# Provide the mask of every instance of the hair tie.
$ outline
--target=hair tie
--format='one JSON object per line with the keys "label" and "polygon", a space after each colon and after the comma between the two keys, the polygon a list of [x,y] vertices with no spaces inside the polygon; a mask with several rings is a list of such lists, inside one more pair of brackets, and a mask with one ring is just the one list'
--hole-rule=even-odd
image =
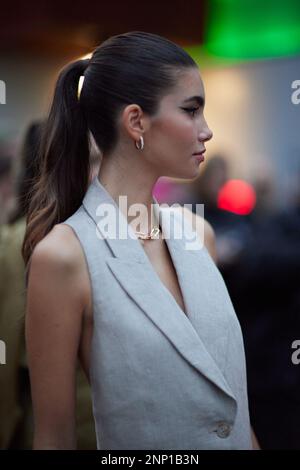
{"label": "hair tie", "polygon": [[85,77],[83,76],[85,75],[81,75],[79,78],[78,86],[77,95],[79,101],[80,97],[80,96],[82,89]]}

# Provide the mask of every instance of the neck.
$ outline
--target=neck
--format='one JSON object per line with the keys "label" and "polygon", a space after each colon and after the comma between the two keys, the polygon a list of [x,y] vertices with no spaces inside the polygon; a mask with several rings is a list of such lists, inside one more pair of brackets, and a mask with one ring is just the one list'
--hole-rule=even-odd
{"label": "neck", "polygon": [[[154,200],[152,195],[155,184],[157,180],[157,176],[151,174],[143,161],[144,165],[136,163],[137,159],[135,158],[135,164],[119,156],[108,157],[110,158],[103,158],[101,164],[98,176],[100,182],[115,201],[118,206],[120,205],[119,196],[126,196],[126,204],[124,208],[121,204],[120,209],[127,218],[128,223],[131,224],[137,216],[142,225],[136,227],[135,231],[147,232],[149,233],[154,226],[158,226],[159,222],[155,220],[153,209]],[[133,215],[129,215],[129,210],[135,204],[139,204],[141,207],[136,206],[137,212],[133,210]],[[144,212],[139,212],[142,208]]]}

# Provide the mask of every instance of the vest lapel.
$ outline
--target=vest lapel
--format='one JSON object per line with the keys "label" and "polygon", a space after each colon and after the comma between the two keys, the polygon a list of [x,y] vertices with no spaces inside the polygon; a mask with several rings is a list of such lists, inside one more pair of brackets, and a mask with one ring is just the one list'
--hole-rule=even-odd
{"label": "vest lapel", "polygon": [[[206,332],[216,330],[217,324],[212,324],[213,319],[203,311],[199,312],[198,308],[201,303],[201,286],[199,286],[199,270],[197,263],[202,260],[197,249],[191,251],[186,249],[184,238],[176,238],[174,231],[179,230],[178,217],[175,213],[170,219],[168,209],[160,209],[157,200],[154,209],[160,221],[163,234],[177,274],[187,312],[186,316],[170,293],[161,281],[131,227],[113,199],[95,176],[83,200],[83,206],[97,226],[98,235],[104,238],[114,256],[105,261],[115,277],[127,293],[149,318],[162,332],[187,362],[225,393],[235,403],[235,398],[227,382],[218,366],[210,354],[204,342],[201,338],[205,339]],[[97,209],[102,204],[112,204],[118,215],[117,228],[121,228],[126,235],[127,239],[114,239],[103,236],[103,232],[98,226],[100,219]],[[204,332],[200,337],[193,325],[193,320],[199,321],[200,315],[203,316],[201,323]],[[199,250],[202,249],[199,243]]]}

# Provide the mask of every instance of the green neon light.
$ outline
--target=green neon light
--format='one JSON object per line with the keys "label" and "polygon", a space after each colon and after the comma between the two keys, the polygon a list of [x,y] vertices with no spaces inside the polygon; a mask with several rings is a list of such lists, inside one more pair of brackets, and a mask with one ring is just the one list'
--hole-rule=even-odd
{"label": "green neon light", "polygon": [[208,0],[208,13],[204,48],[208,53],[218,57],[243,59],[275,57],[300,54],[300,0]]}

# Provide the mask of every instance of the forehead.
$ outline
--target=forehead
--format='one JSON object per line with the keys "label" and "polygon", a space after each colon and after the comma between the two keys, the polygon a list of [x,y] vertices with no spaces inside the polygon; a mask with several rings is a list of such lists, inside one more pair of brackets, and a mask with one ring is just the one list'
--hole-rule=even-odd
{"label": "forehead", "polygon": [[193,96],[202,96],[204,99],[204,88],[200,73],[197,68],[191,68],[187,70],[182,72],[178,76],[177,82],[175,86],[165,97],[165,101],[180,100],[180,101],[185,100]]}

